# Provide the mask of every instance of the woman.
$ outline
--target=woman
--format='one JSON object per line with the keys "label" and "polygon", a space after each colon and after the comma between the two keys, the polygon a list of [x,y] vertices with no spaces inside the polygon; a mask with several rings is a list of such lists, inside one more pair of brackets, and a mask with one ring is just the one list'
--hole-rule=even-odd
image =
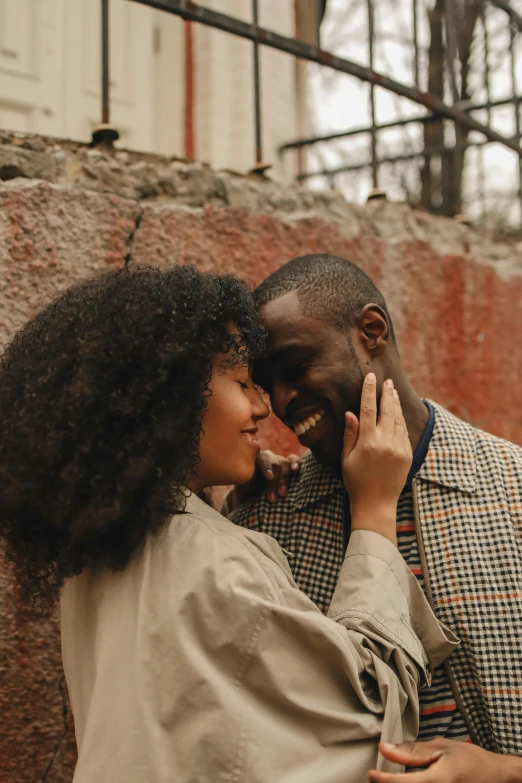
{"label": "woman", "polygon": [[395,506],[407,474],[411,453],[398,401],[390,385],[383,392],[378,426],[374,375],[365,380],[362,423],[348,413],[343,470],[351,501],[352,535],[328,619],[295,587],[286,558],[272,538],[233,526],[198,497],[209,486],[247,481],[254,472],[257,427],[269,412],[251,379],[249,365],[263,348],[264,331],[247,289],[236,279],[202,274],[187,266],[165,270],[128,270],[82,283],[66,292],[16,335],[3,357],[0,381],[0,531],[14,564],[20,593],[25,600],[48,605],[61,593],[63,660],[74,717],[79,754],[74,783],[142,783],[242,781],[270,783],[359,783],[371,766],[396,769],[377,759],[377,740],[396,742],[415,737],[417,722],[417,685],[430,678],[429,672],[454,646],[433,616],[421,592],[395,548]]}

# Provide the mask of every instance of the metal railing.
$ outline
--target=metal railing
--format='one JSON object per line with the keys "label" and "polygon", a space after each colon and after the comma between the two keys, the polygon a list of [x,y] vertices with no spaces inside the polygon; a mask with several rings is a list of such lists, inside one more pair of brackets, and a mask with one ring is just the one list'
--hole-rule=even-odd
{"label": "metal railing", "polygon": [[[521,122],[520,117],[520,105],[522,97],[517,86],[517,57],[516,44],[522,30],[522,16],[505,0],[474,0],[480,11],[478,17],[482,31],[483,63],[481,86],[485,95],[485,101],[474,103],[459,96],[455,66],[459,55],[455,34],[455,3],[451,0],[443,0],[439,4],[436,0],[431,9],[438,5],[443,7],[442,19],[444,36],[444,51],[441,66],[447,74],[452,106],[462,112],[471,116],[476,112],[485,112],[487,116],[486,126],[491,129],[492,109],[511,105],[513,111],[515,131],[509,146],[518,153],[518,177],[517,197],[520,207],[520,218],[522,222],[522,163],[520,156]],[[477,147],[482,148],[487,144],[497,141],[491,134],[486,134],[483,142],[468,138],[467,131],[471,130],[470,125],[458,120],[454,122],[454,144],[425,145],[420,149],[377,155],[377,136],[384,131],[409,125],[423,125],[440,124],[444,114],[437,109],[424,115],[402,118],[376,125],[372,94],[370,95],[370,121],[368,125],[339,132],[298,139],[283,144],[279,150],[284,153],[290,150],[310,148],[322,143],[366,135],[370,140],[368,157],[363,161],[351,162],[335,167],[325,166],[309,171],[300,172],[297,178],[301,181],[324,177],[333,188],[339,175],[371,169],[374,188],[378,188],[377,172],[381,164],[390,164],[421,159],[424,167],[429,166],[434,159],[445,160],[449,174],[460,178],[457,185],[453,182],[453,190],[459,189],[459,200],[454,211],[461,212],[460,189],[462,182],[462,157],[468,148]],[[500,99],[493,99],[491,90],[490,45],[490,33],[486,11],[488,7],[492,10],[499,10],[505,14],[505,24],[509,33],[509,45],[507,51],[509,66],[510,94]],[[413,81],[417,90],[419,83],[419,43],[418,36],[419,0],[412,0],[413,34],[411,42],[414,50],[413,65]],[[374,43],[373,0],[367,0],[367,18],[369,58],[372,62]],[[482,213],[487,212],[483,205]]]}
{"label": "metal railing", "polygon": [[[310,147],[316,144],[363,134],[369,135],[369,161],[344,167],[300,172],[297,177],[301,181],[324,175],[331,181],[340,173],[370,166],[374,190],[379,188],[379,168],[388,160],[402,160],[451,154],[456,161],[468,147],[477,146],[478,142],[467,138],[468,132],[479,132],[483,137],[483,143],[499,143],[518,155],[519,195],[522,206],[522,150],[520,144],[521,132],[519,108],[522,96],[517,94],[516,83],[515,39],[522,30],[522,18],[506,0],[480,0],[486,58],[484,77],[486,101],[477,105],[462,103],[459,99],[455,69],[456,55],[452,16],[454,9],[453,0],[444,0],[445,62],[450,78],[452,100],[444,101],[440,96],[421,90],[419,82],[418,0],[412,0],[413,18],[414,84],[409,86],[374,69],[374,0],[367,0],[369,63],[367,67],[324,50],[316,43],[312,44],[274,32],[258,24],[258,0],[252,0],[252,22],[246,22],[187,0],[127,0],[178,16],[187,21],[205,25],[251,41],[253,45],[254,154],[256,167],[261,167],[263,159],[262,141],[261,74],[259,46],[267,46],[301,59],[354,77],[370,85],[370,125],[337,133],[293,140],[282,145],[280,152]],[[378,158],[378,137],[383,130],[419,123],[424,125],[449,119],[455,130],[455,144],[441,149],[425,149],[403,155]],[[510,31],[511,83],[512,95],[502,100],[492,101],[487,53],[488,33],[485,18],[486,2],[505,12]],[[101,0],[102,18],[102,91],[101,125],[93,132],[93,142],[99,144],[111,144],[118,136],[110,121],[109,0]],[[376,122],[375,87],[383,88],[428,110],[427,114],[380,124]],[[491,109],[498,106],[513,104],[516,120],[516,135],[506,137],[491,126]],[[479,110],[487,110],[488,123],[481,122],[472,115]]]}

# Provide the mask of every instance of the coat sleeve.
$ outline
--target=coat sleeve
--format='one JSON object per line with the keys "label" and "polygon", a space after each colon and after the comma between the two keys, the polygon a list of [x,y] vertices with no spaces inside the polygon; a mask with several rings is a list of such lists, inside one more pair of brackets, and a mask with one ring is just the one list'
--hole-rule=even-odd
{"label": "coat sleeve", "polygon": [[235,771],[251,783],[362,783],[369,768],[399,769],[378,756],[378,741],[399,742],[415,739],[418,729],[418,686],[430,681],[430,672],[457,644],[456,638],[437,621],[422,592],[395,547],[383,537],[365,530],[352,534],[328,617],[324,616],[279,566],[248,546],[253,570],[265,575],[251,594],[242,593],[241,599],[256,607],[256,618],[235,684],[243,693],[239,701],[245,752]]}

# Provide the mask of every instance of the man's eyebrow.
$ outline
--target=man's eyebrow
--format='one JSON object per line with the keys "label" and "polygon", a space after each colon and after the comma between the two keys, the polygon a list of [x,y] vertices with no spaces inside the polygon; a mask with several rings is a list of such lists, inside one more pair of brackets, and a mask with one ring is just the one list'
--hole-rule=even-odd
{"label": "man's eyebrow", "polygon": [[285,359],[288,354],[292,352],[312,353],[313,351],[312,347],[305,343],[297,341],[293,341],[277,347],[275,349],[270,351],[264,356],[262,361],[267,361],[271,363],[278,362]]}

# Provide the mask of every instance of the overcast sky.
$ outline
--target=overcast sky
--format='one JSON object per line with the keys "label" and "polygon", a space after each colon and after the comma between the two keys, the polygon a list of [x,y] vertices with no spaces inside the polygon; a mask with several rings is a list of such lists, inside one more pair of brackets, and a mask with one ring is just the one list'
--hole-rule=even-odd
{"label": "overcast sky", "polygon": [[[369,125],[369,86],[352,77],[316,66],[310,66],[314,130],[319,134]],[[472,149],[467,154],[467,168],[464,190],[468,213],[474,217],[480,217],[480,204],[476,198],[480,183],[479,176],[482,167],[486,187],[488,211],[499,209],[504,215],[509,202],[512,221],[520,221],[518,199],[506,200],[506,194],[516,193],[518,186],[517,155],[501,145],[493,144],[480,150]],[[413,47],[403,44],[404,40],[412,40],[412,0],[374,0],[376,29],[378,38],[375,48],[375,69],[409,85],[414,85]],[[322,28],[322,47],[364,65],[369,65],[366,0],[329,0]],[[492,100],[500,99],[511,94],[511,79],[509,53],[509,31],[504,12],[489,6],[488,27],[491,42],[490,79]],[[309,168],[314,170],[370,160],[368,134],[341,141],[319,144],[309,156]],[[406,128],[379,133],[379,152],[381,156],[395,152],[411,152],[422,148],[421,126],[411,125]],[[381,122],[426,113],[423,108],[377,87],[377,121]],[[338,176],[336,185],[349,199],[361,202],[365,200],[371,188],[370,172]],[[482,28],[479,26],[471,56],[473,70],[472,87],[474,103],[486,100],[483,84],[484,56]],[[404,198],[399,182],[400,175],[415,179],[415,172],[411,165],[394,172],[391,166],[384,165],[381,172],[381,184],[391,198]],[[420,63],[421,87],[426,88],[427,47],[430,41],[425,8],[431,0],[419,0],[419,36],[421,47]],[[491,126],[507,137],[515,132],[514,112],[512,106],[492,110]],[[519,34],[516,46],[517,55],[516,70],[518,94],[522,83],[522,42]],[[309,181],[311,185],[322,187],[326,184],[323,177]],[[487,123],[486,111],[474,113],[477,120]],[[522,13],[522,0],[512,0],[512,4]],[[472,134],[471,138],[482,139],[481,134]]]}

